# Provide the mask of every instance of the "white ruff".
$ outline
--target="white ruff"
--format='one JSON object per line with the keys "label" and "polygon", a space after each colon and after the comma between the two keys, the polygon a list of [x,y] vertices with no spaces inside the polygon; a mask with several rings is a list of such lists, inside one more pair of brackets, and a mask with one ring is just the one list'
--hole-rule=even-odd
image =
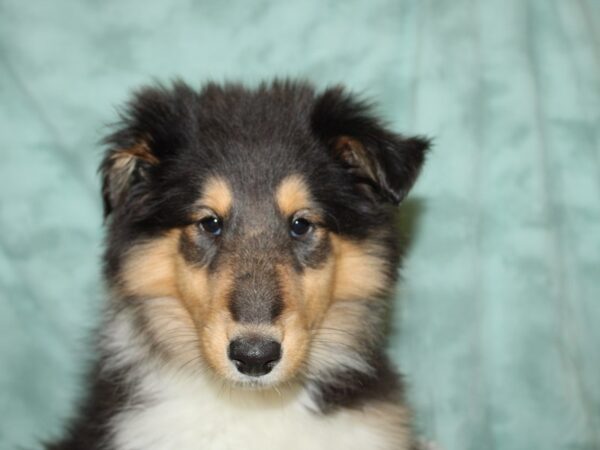
{"label": "white ruff", "polygon": [[117,450],[369,450],[400,450],[404,447],[385,430],[385,425],[357,411],[344,410],[324,417],[309,410],[315,407],[304,389],[286,389],[282,393],[236,389],[213,380],[211,376],[198,374],[193,378],[189,375],[143,361],[145,350],[136,344],[129,322],[122,317],[109,326],[112,337],[105,344],[114,351],[120,348],[121,354],[114,354],[116,364],[137,359],[142,379],[131,386],[135,400],[134,404],[113,418],[111,442]]}
{"label": "white ruff", "polygon": [[144,383],[143,390],[150,389],[160,392],[148,406],[138,410],[130,410],[121,414],[114,423],[114,442],[119,450],[299,450],[327,450],[340,449],[349,450],[392,449],[385,442],[383,434],[372,426],[367,426],[357,413],[342,412],[329,416],[318,416],[311,412],[302,404],[301,395],[295,398],[260,397],[258,393],[233,393],[224,388],[222,393],[210,386],[202,387],[188,383],[172,381],[164,384],[150,376]]}

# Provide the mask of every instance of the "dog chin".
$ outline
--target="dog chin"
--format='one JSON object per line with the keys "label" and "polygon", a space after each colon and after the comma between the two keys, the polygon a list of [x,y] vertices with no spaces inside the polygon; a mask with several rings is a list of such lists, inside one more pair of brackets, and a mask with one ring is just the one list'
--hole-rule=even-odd
{"label": "dog chin", "polygon": [[284,380],[277,371],[258,377],[241,374],[232,370],[226,377],[224,380],[228,383],[237,388],[252,391],[264,391],[274,389],[276,389],[288,381]]}

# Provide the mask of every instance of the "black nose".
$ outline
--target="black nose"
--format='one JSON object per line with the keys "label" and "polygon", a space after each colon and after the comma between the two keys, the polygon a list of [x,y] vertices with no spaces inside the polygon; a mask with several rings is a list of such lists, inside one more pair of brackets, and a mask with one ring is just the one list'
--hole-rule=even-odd
{"label": "black nose", "polygon": [[251,376],[258,377],[269,373],[281,358],[281,346],[278,342],[262,337],[242,337],[232,341],[229,346],[228,356],[236,366],[239,372]]}

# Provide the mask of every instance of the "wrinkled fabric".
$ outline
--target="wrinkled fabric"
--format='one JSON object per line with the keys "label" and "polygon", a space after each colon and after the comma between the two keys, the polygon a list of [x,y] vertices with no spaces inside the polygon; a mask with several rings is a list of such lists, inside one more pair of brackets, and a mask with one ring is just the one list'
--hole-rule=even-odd
{"label": "wrinkled fabric", "polygon": [[143,83],[180,77],[197,87],[207,80],[240,80],[251,84],[275,76],[307,77],[320,86],[341,82],[379,103],[379,110],[394,129],[434,137],[434,146],[420,180],[399,211],[399,233],[407,251],[396,295],[389,352],[406,375],[408,396],[415,409],[418,430],[437,450],[600,449],[600,198],[600,3],[594,0],[414,1],[192,1],[32,2],[4,0],[0,4],[0,419],[0,449],[36,448],[36,440],[57,434],[71,410],[81,385],[79,374],[90,356],[89,331],[99,318],[102,223],[97,167],[102,149],[98,143],[130,91]]}

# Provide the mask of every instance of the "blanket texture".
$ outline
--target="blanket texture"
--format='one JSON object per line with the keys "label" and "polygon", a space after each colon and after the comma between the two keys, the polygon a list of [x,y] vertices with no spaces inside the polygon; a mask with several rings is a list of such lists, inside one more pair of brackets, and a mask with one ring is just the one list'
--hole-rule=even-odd
{"label": "blanket texture", "polygon": [[102,149],[97,144],[131,89],[147,82],[180,77],[197,87],[207,80],[239,80],[252,84],[276,76],[307,77],[320,86],[341,82],[379,102],[379,110],[396,130],[433,136],[436,144],[420,180],[400,211],[399,223],[406,250],[402,280],[397,289],[390,353],[405,374],[420,434],[438,450],[591,450],[600,448],[600,83],[600,1],[590,0],[479,0],[217,1],[39,1],[1,0],[0,15],[0,449],[40,448],[36,441],[56,434],[72,409],[80,384],[79,374],[89,355],[88,332],[97,320],[102,291],[99,275],[102,229],[97,167]]}

